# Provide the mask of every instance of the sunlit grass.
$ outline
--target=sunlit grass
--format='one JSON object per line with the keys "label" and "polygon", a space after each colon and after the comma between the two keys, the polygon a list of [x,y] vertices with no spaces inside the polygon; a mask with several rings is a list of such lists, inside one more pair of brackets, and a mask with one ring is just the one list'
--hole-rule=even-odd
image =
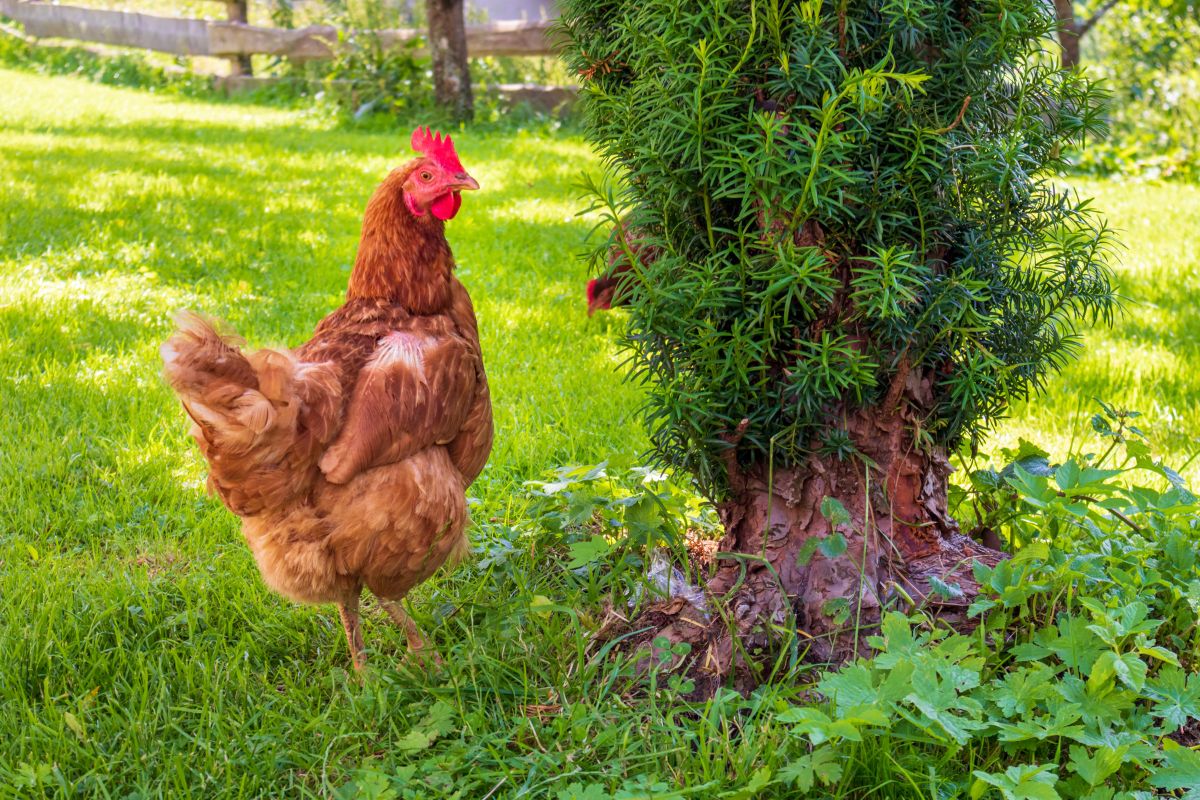
{"label": "sunlit grass", "polygon": [[[1119,290],[1127,302],[1123,313],[1114,328],[1088,331],[1082,356],[1055,381],[1045,397],[1016,405],[993,443],[1014,445],[1019,435],[1038,442],[1055,453],[1064,453],[1073,438],[1076,442],[1088,436],[1096,398],[1145,413],[1142,426],[1169,464],[1180,466],[1200,450],[1200,187],[1183,184],[1130,183],[1115,181],[1078,181],[1076,187],[1082,194],[1094,196],[1097,208],[1103,209],[1124,245],[1118,252]],[[1195,481],[1200,475],[1200,465],[1193,464],[1185,472]]]}
{"label": "sunlit grass", "polygon": [[[631,706],[613,691],[609,663],[585,658],[586,615],[532,613],[531,597],[562,598],[562,574],[516,550],[509,567],[459,572],[421,587],[414,608],[448,665],[441,673],[399,666],[400,638],[376,619],[367,621],[376,674],[361,685],[346,675],[346,648],[330,609],[297,607],[264,589],[232,517],[204,493],[202,463],[186,435],[182,412],[160,379],[157,346],[169,332],[171,312],[185,306],[226,319],[253,343],[298,344],[343,295],[365,200],[387,170],[407,157],[406,136],[327,130],[298,112],[155,97],[78,81],[0,71],[0,574],[0,796],[328,796],[361,766],[418,765],[428,783],[417,797],[553,797],[572,783],[609,785],[647,773],[677,785],[685,775],[697,798],[746,783],[763,758],[785,758],[790,738],[767,718],[710,709],[686,721],[668,707]],[[639,392],[615,375],[617,314],[585,317],[582,265],[574,258],[591,223],[578,217],[577,175],[598,166],[577,136],[456,133],[461,159],[483,184],[449,228],[462,279],[474,295],[496,408],[498,435],[492,460],[474,489],[476,525],[520,524],[527,507],[521,484],[558,464],[636,460],[647,444],[637,416]],[[1146,411],[1146,428],[1174,464],[1183,461],[1200,426],[1200,255],[1200,191],[1194,187],[1133,185],[1086,183],[1128,243],[1119,272],[1130,309],[1115,331],[1089,333],[1088,349],[1043,398],[1017,409],[995,443],[1026,437],[1060,451],[1087,426],[1093,396]],[[398,743],[427,716],[436,700],[453,706],[457,731],[427,750],[408,752]],[[904,775],[864,750],[855,756],[863,786]],[[543,721],[527,709],[541,703],[567,709]]]}

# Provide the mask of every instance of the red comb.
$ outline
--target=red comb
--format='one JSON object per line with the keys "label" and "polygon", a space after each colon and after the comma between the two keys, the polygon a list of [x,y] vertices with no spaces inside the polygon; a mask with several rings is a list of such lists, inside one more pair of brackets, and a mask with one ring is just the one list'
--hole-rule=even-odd
{"label": "red comb", "polygon": [[417,127],[412,134],[411,143],[412,149],[433,159],[441,167],[448,172],[455,173],[465,172],[454,149],[452,141],[449,135],[443,137],[440,131],[431,134],[429,128]]}

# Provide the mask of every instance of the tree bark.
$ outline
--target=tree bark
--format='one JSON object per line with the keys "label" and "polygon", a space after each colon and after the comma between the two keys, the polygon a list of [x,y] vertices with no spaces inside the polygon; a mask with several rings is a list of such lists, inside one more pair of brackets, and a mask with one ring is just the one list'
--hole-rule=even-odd
{"label": "tree bark", "polygon": [[1080,58],[1080,44],[1081,32],[1074,11],[1073,0],[1054,0],[1055,11],[1059,22],[1059,40],[1061,51],[1061,64],[1064,69],[1070,69],[1078,65]]}
{"label": "tree bark", "polygon": [[427,0],[427,10],[435,99],[438,105],[450,111],[456,120],[467,121],[473,119],[473,97],[469,69],[463,0]]}
{"label": "tree bark", "polygon": [[[696,696],[708,696],[731,677],[738,688],[746,691],[766,679],[762,658],[790,636],[810,660],[839,663],[870,654],[867,637],[876,633],[884,608],[923,608],[958,628],[970,627],[965,612],[980,590],[972,575],[975,560],[994,567],[1005,556],[963,535],[947,512],[948,477],[952,470],[944,449],[921,450],[912,442],[910,419],[886,403],[849,415],[842,424],[863,456],[841,459],[832,455],[815,455],[802,465],[780,468],[760,463],[745,467],[729,461],[731,495],[717,507],[726,532],[716,555],[719,566],[708,584],[709,614],[677,599],[653,605],[633,626],[650,632],[631,637],[633,647],[647,647],[656,660],[662,653],[652,642],[686,642],[692,647],[683,668],[696,683]],[[826,497],[839,500],[850,520],[833,526],[820,511]],[[810,539],[827,540],[836,531],[846,547],[815,548]],[[938,579],[951,590],[934,591],[930,579]],[[901,375],[900,379],[921,391],[920,382]]]}

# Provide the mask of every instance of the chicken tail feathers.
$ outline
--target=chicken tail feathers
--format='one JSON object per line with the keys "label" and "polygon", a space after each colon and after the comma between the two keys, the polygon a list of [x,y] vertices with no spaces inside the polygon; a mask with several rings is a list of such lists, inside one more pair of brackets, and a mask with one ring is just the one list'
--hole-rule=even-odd
{"label": "chicken tail feathers", "polygon": [[290,351],[264,349],[247,354],[242,351],[243,340],[197,314],[184,311],[176,316],[177,330],[161,347],[165,378],[179,396],[193,424],[191,432],[210,466],[209,485],[235,513],[247,517],[283,503],[309,489],[316,473],[316,461],[325,443],[333,437],[340,404],[340,385],[330,365],[301,363]]}

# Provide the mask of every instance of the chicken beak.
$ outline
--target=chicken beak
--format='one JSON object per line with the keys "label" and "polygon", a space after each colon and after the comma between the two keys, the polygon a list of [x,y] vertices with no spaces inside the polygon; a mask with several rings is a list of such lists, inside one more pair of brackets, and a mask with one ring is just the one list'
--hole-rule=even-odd
{"label": "chicken beak", "polygon": [[480,187],[479,183],[472,177],[466,173],[462,172],[454,176],[453,181],[453,191],[470,190],[478,190]]}

